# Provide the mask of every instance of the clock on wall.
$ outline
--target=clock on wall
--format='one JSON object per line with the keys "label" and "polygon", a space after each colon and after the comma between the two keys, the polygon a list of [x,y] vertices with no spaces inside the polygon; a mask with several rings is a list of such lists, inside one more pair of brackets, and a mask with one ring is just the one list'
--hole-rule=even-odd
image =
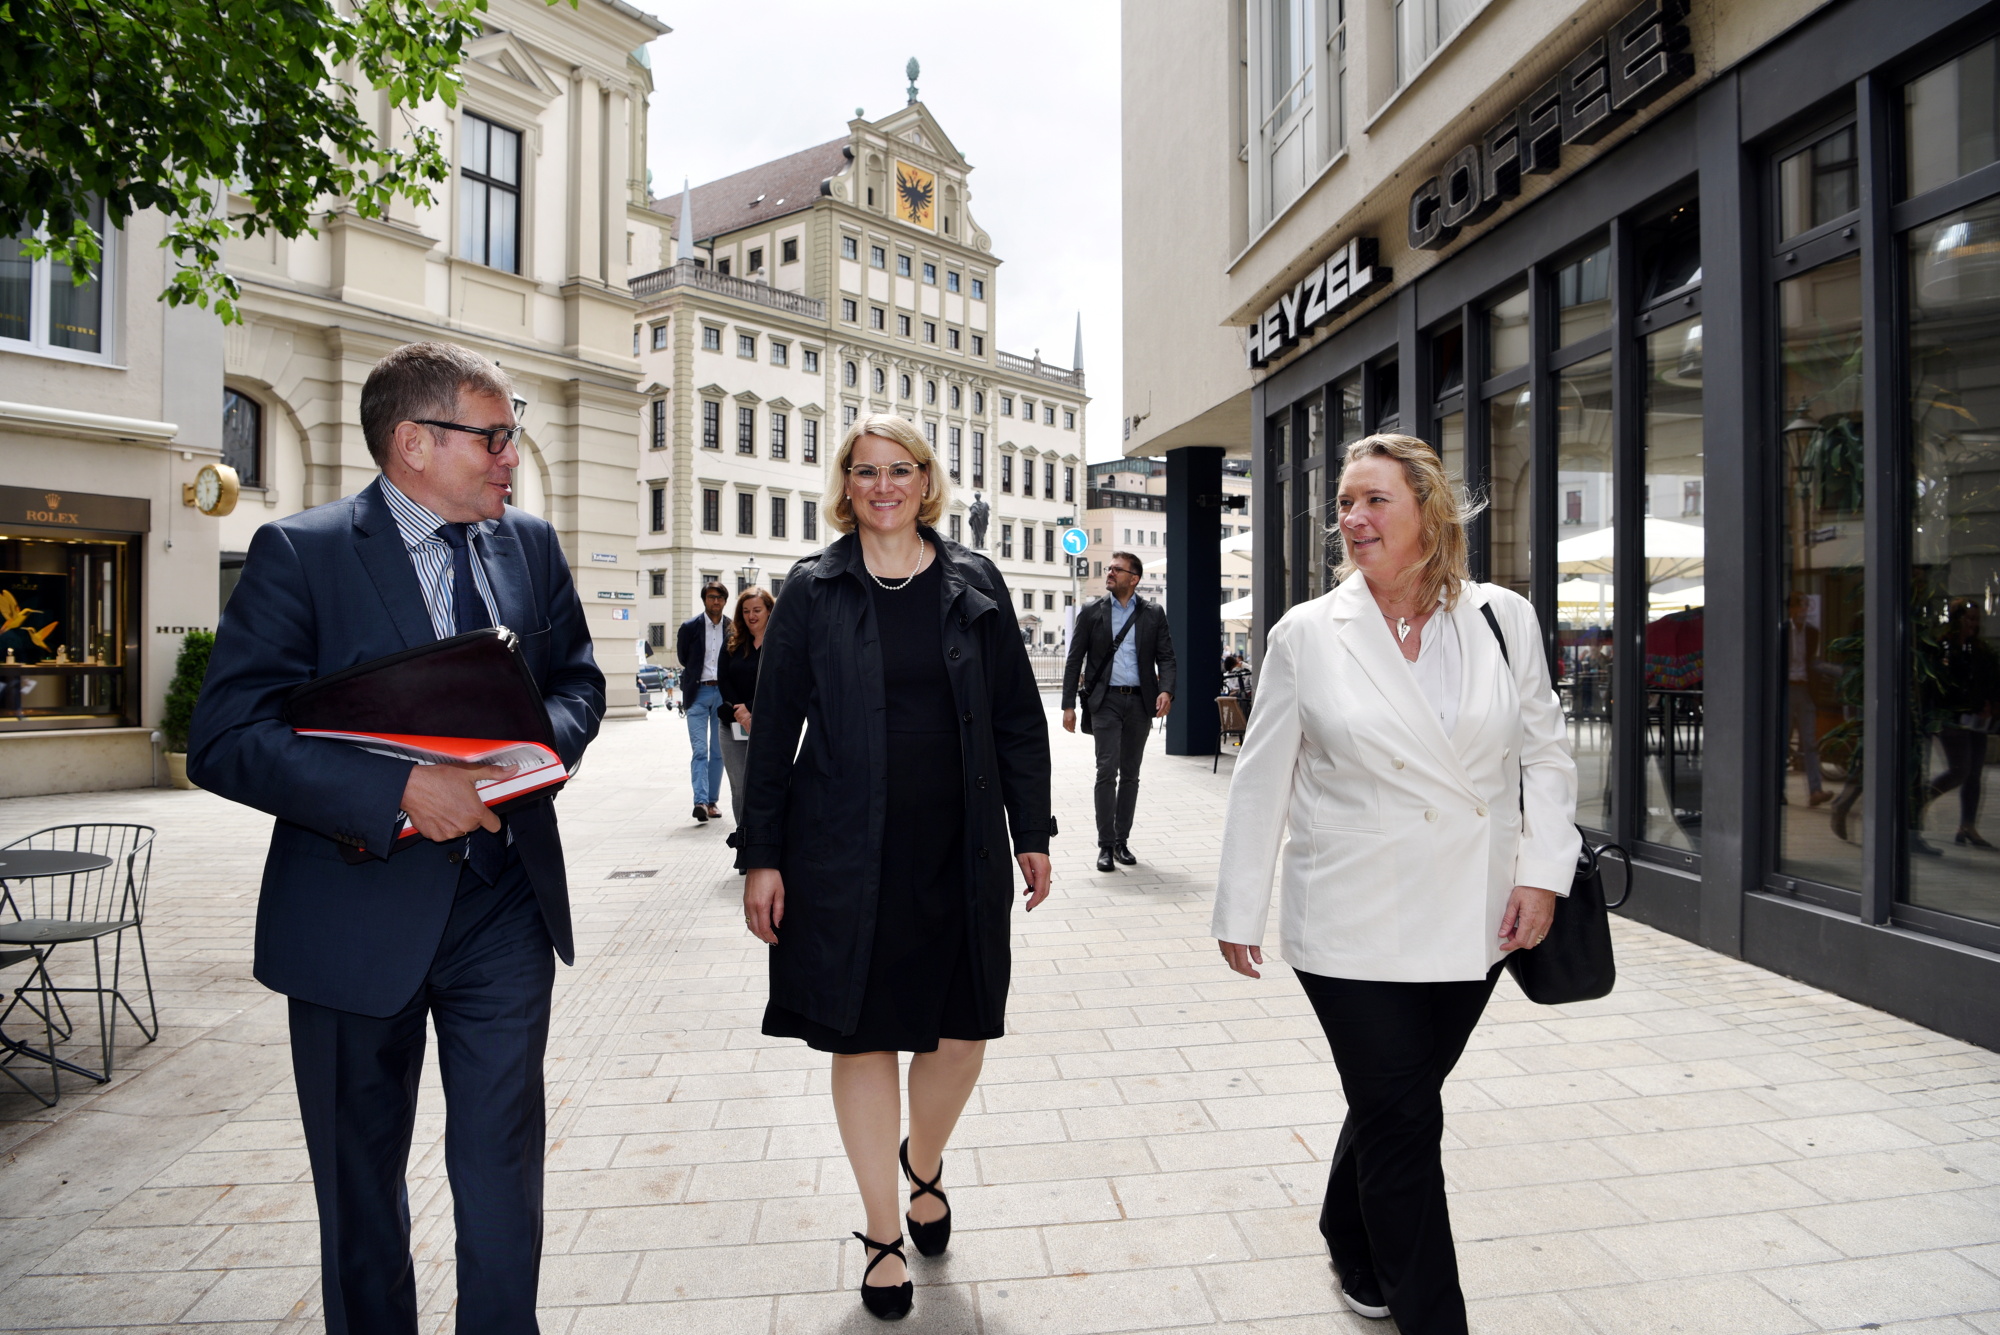
{"label": "clock on wall", "polygon": [[185,504],[195,507],[205,514],[218,517],[228,515],[236,506],[240,493],[240,479],[235,469],[228,464],[205,464],[198,472],[195,481],[183,485],[183,499]]}

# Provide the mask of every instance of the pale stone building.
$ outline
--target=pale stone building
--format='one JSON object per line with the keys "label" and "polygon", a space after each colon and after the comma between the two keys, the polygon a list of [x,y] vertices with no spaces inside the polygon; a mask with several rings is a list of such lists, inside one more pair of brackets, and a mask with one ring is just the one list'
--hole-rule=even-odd
{"label": "pale stone building", "polygon": [[219,525],[224,597],[255,529],[265,522],[360,490],[376,473],[359,426],[359,390],[373,362],[400,343],[435,338],[459,342],[491,357],[515,380],[524,426],[514,503],[556,525],[586,606],[614,715],[636,709],[634,612],[638,589],[632,534],[631,421],[641,402],[630,339],[632,254],[627,216],[645,205],[646,110],[653,86],[646,45],[669,29],[621,0],[585,0],[576,8],[530,0],[493,0],[485,34],[468,46],[458,107],[428,104],[414,118],[440,134],[455,171],[428,207],[399,203],[386,221],[367,221],[339,211],[312,237],[290,242],[267,236],[231,244],[227,265],[243,287],[243,323],[222,334],[222,451],[242,476],[242,501]]}
{"label": "pale stone building", "polygon": [[642,303],[633,330],[647,402],[640,416],[638,545],[646,577],[641,603],[650,641],[671,648],[673,627],[695,611],[697,590],[704,581],[779,586],[793,562],[836,538],[817,513],[842,431],[863,412],[895,411],[920,424],[933,441],[953,486],[945,535],[972,543],[974,505],[985,507],[984,544],[1018,598],[1017,611],[1033,644],[1054,649],[1075,590],[1058,523],[1076,517],[1082,498],[1086,405],[1080,329],[1072,368],[999,350],[1000,260],[970,211],[969,164],[920,101],[878,120],[853,119],[842,137],[667,198],[630,215],[632,253],[659,257],[662,267],[631,282]]}

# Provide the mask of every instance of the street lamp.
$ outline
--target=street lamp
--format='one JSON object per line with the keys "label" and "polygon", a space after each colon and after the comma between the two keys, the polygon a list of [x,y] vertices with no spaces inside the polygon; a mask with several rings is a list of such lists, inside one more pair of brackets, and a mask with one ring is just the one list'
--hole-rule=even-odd
{"label": "street lamp", "polygon": [[758,584],[761,570],[753,559],[738,569],[739,579],[738,591]]}

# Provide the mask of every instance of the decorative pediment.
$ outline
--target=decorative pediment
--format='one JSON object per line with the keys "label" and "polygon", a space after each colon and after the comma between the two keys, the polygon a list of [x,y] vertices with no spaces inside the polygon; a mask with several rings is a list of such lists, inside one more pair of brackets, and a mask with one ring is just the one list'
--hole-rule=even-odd
{"label": "decorative pediment", "polygon": [[752,391],[746,390],[738,393],[733,396],[736,402],[747,405],[755,405],[761,403],[762,399]]}
{"label": "decorative pediment", "polygon": [[825,411],[821,406],[815,403],[809,403],[801,406],[798,410],[802,416],[817,418],[823,416]]}
{"label": "decorative pediment", "polygon": [[793,410],[794,406],[789,400],[781,396],[768,402],[768,406],[771,410],[781,412],[789,412]]}
{"label": "decorative pediment", "polygon": [[[546,71],[527,46],[514,34],[502,31],[490,33],[466,45],[466,59],[459,66],[467,91],[467,99],[474,110],[490,109],[504,118],[533,123],[562,92],[562,86]],[[530,128],[524,123],[516,128]]]}
{"label": "decorative pediment", "polygon": [[697,393],[703,397],[723,398],[728,397],[728,391],[718,384],[711,383],[698,389]]}

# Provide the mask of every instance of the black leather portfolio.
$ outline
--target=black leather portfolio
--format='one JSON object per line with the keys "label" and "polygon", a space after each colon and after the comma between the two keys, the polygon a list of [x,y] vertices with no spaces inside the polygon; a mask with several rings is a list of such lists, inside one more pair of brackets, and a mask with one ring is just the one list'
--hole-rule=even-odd
{"label": "black leather portfolio", "polygon": [[289,696],[283,710],[284,721],[295,729],[449,737],[537,743],[553,749],[555,738],[540,691],[518,650],[516,636],[504,627],[491,627],[466,633],[364,662],[300,685]]}

